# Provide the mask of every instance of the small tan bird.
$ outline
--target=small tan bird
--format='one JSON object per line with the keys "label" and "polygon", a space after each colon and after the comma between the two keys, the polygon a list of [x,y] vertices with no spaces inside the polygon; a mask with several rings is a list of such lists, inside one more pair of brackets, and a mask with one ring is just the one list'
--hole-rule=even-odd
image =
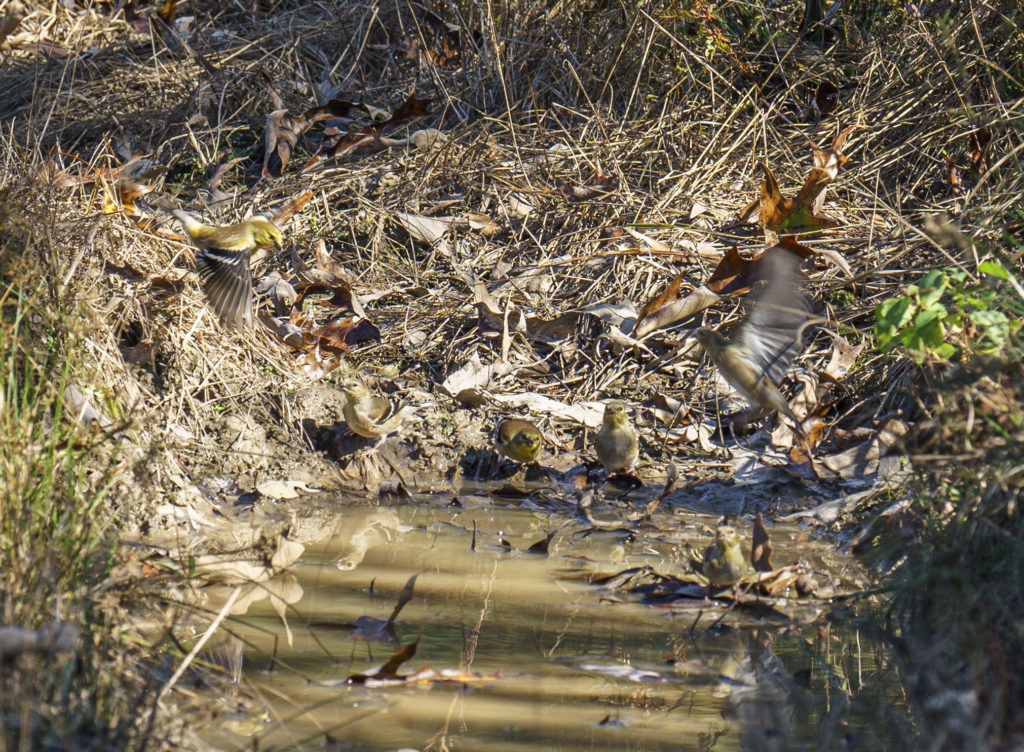
{"label": "small tan bird", "polygon": [[532,422],[517,418],[511,418],[500,421],[494,435],[494,444],[498,453],[516,462],[524,464],[532,462],[537,458],[543,443],[543,434]]}
{"label": "small tan bird", "polygon": [[252,301],[253,286],[250,259],[252,251],[281,244],[283,239],[281,231],[271,220],[258,215],[227,226],[211,226],[203,224],[184,211],[176,209],[172,213],[179,220],[193,242],[201,250],[196,259],[199,273],[209,302],[224,327],[242,330],[250,328],[253,320]]}
{"label": "small tan bird", "polygon": [[599,459],[609,474],[628,472],[632,470],[639,456],[638,434],[630,423],[625,403],[614,401],[607,404],[605,408],[602,427],[595,438],[595,448]]}
{"label": "small tan bird", "polygon": [[777,387],[801,349],[801,333],[813,319],[808,310],[807,298],[799,288],[799,257],[782,247],[777,246],[765,251],[758,263],[755,276],[762,285],[752,293],[747,316],[737,327],[731,342],[715,331],[705,328],[698,330],[696,337],[729,384],[751,403],[767,410],[777,410],[794,422],[799,429],[800,422]]}
{"label": "small tan bird", "polygon": [[706,547],[703,556],[703,572],[711,586],[718,587],[733,585],[743,577],[748,571],[748,567],[743,555],[739,537],[737,532],[733,527],[722,525],[717,528],[715,542]]}
{"label": "small tan bird", "polygon": [[409,406],[400,406],[397,402],[371,395],[367,387],[361,381],[354,379],[347,379],[341,384],[347,398],[343,409],[344,419],[352,432],[365,438],[376,439],[378,444],[398,429],[408,413],[415,410]]}

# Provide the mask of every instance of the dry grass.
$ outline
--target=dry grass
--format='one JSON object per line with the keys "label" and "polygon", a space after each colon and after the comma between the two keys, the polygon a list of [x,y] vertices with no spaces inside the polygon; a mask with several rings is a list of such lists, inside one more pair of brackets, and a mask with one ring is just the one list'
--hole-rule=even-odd
{"label": "dry grass", "polygon": [[[47,284],[37,295],[82,322],[69,380],[89,387],[92,400],[144,455],[112,481],[118,503],[139,506],[173,491],[183,469],[188,473],[285,474],[310,456],[287,447],[307,441],[293,416],[293,395],[315,382],[296,369],[290,356],[261,330],[246,338],[222,332],[203,304],[188,249],[120,215],[104,215],[94,185],[55,186],[49,163],[78,176],[144,152],[168,168],[162,189],[178,202],[223,221],[276,205],[309,189],[315,199],[288,227],[285,254],[261,267],[288,270],[290,252],[309,260],[318,240],[371,291],[389,291],[368,309],[384,340],[351,353],[345,367],[430,390],[476,351],[485,363],[500,357],[502,337],[479,326],[470,282],[485,281],[498,302],[545,318],[601,302],[632,301],[638,308],[681,271],[698,287],[715,267],[711,256],[735,244],[747,256],[764,246],[755,228],[733,219],[760,191],[759,161],[769,162],[787,195],[793,195],[811,164],[810,144],[826,145],[841,127],[858,124],[825,210],[844,224],[809,244],[841,251],[853,269],[852,279],[822,262],[810,271],[810,289],[833,329],[854,341],[871,335],[874,306],[931,267],[950,266],[975,274],[977,258],[934,242],[920,229],[923,215],[949,212],[979,245],[1018,258],[1024,185],[1024,69],[1020,13],[1013,2],[929,3],[919,18],[897,3],[854,3],[835,42],[823,51],[797,39],[798,3],[775,4],[706,3],[617,6],[586,0],[549,6],[508,0],[490,4],[453,3],[434,9],[457,27],[463,44],[462,64],[453,70],[408,58],[390,46],[407,35],[433,46],[436,32],[413,5],[275,2],[255,20],[233,3],[184,2],[178,16],[195,15],[187,41],[169,32],[141,35],[103,3],[72,11],[57,3],[34,3],[8,43],[0,92],[0,164],[5,220],[34,225],[26,251]],[[706,367],[689,350],[694,320],[648,342],[654,356],[615,346],[585,330],[555,348],[516,337],[511,359],[524,366],[489,386],[495,392],[533,389],[569,402],[614,395],[640,402],[658,392],[679,398],[697,420],[718,410]],[[434,99],[428,125],[442,129],[450,140],[437,151],[397,148],[297,174],[315,140],[304,140],[281,180],[259,181],[264,126],[277,98],[299,113],[329,93],[391,109],[413,92]],[[914,418],[913,371],[870,349],[849,377],[828,421],[847,430],[894,415]],[[394,214],[486,214],[503,228],[495,237],[458,231],[447,254],[411,241]],[[274,435],[281,458],[234,455],[221,427],[224,415],[254,416]],[[201,190],[214,169],[234,157],[248,157],[224,181],[232,200],[204,210]],[[588,185],[598,169],[617,180],[618,189],[575,204],[555,193],[559,184]],[[843,89],[837,109],[819,122],[810,107],[816,85],[827,77]],[[970,135],[982,126],[993,130],[990,159],[977,175],[968,171]],[[831,355],[831,340],[820,334],[799,362],[819,369]],[[633,225],[653,242],[605,236],[610,225]],[[966,195],[953,195],[946,156],[962,167]],[[525,219],[510,209],[509,194],[534,207]],[[735,312],[724,305],[704,317],[715,326]],[[66,57],[28,46],[44,40],[58,44]],[[580,442],[579,431],[560,427],[564,442]],[[531,288],[541,272],[547,289]],[[690,217],[695,202],[710,210]]]}

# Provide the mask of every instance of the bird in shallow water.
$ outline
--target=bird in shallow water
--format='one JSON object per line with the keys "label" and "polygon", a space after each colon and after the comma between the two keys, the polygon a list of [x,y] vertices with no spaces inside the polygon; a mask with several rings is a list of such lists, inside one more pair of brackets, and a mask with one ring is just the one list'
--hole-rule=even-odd
{"label": "bird in shallow water", "polygon": [[748,569],[742,550],[738,534],[734,527],[722,525],[717,528],[715,542],[706,547],[703,556],[702,564],[703,572],[712,587],[720,587],[733,585],[737,582],[747,573]]}
{"label": "bird in shallow water", "polygon": [[345,421],[353,433],[363,437],[377,440],[376,447],[388,436],[397,431],[404,419],[415,408],[400,405],[394,401],[371,395],[365,384],[355,379],[347,379],[342,386],[346,399],[343,411]]}
{"label": "bird in shallow water", "polygon": [[208,301],[225,328],[243,330],[251,327],[253,318],[252,303],[253,286],[250,259],[252,251],[282,244],[283,237],[280,229],[266,217],[257,215],[229,225],[213,226],[203,224],[184,211],[176,209],[172,212],[185,229],[194,244],[201,249],[196,258],[198,270]]}
{"label": "bird in shallow water", "polygon": [[536,425],[529,421],[517,418],[511,418],[500,421],[494,435],[495,448],[499,454],[522,464],[533,462],[537,458],[543,443],[543,435]]}
{"label": "bird in shallow water", "polygon": [[767,250],[759,259],[755,272],[755,289],[752,293],[747,316],[737,327],[731,341],[727,340],[718,332],[707,328],[700,329],[695,336],[727,382],[752,404],[769,411],[778,411],[790,419],[799,430],[800,422],[779,390],[777,386],[801,350],[801,336],[807,325],[813,321],[806,298],[799,286],[800,258],[783,247],[776,246]]}
{"label": "bird in shallow water", "polygon": [[595,438],[595,447],[598,458],[609,474],[628,472],[632,470],[639,456],[639,446],[637,433],[630,423],[625,403],[614,401],[607,404],[605,408],[602,427]]}

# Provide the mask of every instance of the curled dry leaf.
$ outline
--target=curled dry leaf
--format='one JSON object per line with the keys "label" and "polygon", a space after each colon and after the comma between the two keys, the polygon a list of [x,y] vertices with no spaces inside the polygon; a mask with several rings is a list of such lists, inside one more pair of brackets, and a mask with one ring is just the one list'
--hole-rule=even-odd
{"label": "curled dry leaf", "polygon": [[739,294],[749,291],[752,273],[756,259],[744,260],[734,247],[724,254],[712,275],[705,284],[680,297],[683,275],[678,276],[660,293],[643,307],[637,319],[633,334],[638,340],[653,331],[681,321],[711,306],[725,294]]}
{"label": "curled dry leaf", "polygon": [[267,315],[261,312],[260,320],[275,338],[280,342],[294,349],[301,349],[305,347],[307,343],[306,338],[301,328],[292,322]]}
{"label": "curled dry leaf", "polygon": [[841,131],[828,150],[813,148],[813,167],[795,199],[784,198],[768,163],[762,162],[760,166],[764,174],[759,205],[759,225],[762,229],[783,230],[812,230],[838,226],[838,221],[821,214],[827,185],[834,181],[840,167],[848,161],[848,157],[842,153],[842,149],[848,136],[857,126],[853,125]]}
{"label": "curled dry leaf", "polygon": [[834,83],[824,78],[816,88],[814,95],[813,104],[818,121],[829,115],[836,107],[838,103],[840,90]]}
{"label": "curled dry leaf", "polygon": [[545,415],[554,420],[566,420],[582,424],[590,428],[600,428],[603,422],[604,403],[595,401],[580,402],[571,405],[535,392],[525,392],[514,394],[494,394],[492,399],[511,408],[522,408],[539,415]]}
{"label": "curled dry leaf", "polygon": [[987,154],[989,145],[992,139],[991,131],[985,127],[981,127],[970,133],[970,153],[971,165],[975,172],[980,173],[985,166],[987,161]]}
{"label": "curled dry leaf", "polygon": [[308,191],[300,194],[292,199],[277,207],[270,214],[270,220],[279,227],[283,227],[293,216],[304,208],[313,197],[313,193]]}
{"label": "curled dry leaf", "polygon": [[497,360],[489,364],[483,364],[478,353],[474,352],[469,361],[451,373],[440,386],[441,390],[449,396],[461,402],[480,403],[478,392],[489,385],[493,380],[512,371],[513,367],[505,361]]}
{"label": "curled dry leaf", "polygon": [[961,197],[965,195],[966,191],[959,168],[951,156],[947,153],[945,156],[948,180],[953,197]]}
{"label": "curled dry leaf", "polygon": [[860,354],[866,347],[868,343],[866,339],[857,345],[852,345],[844,338],[830,331],[825,331],[833,339],[833,348],[830,360],[822,372],[838,382],[846,376]]}
{"label": "curled dry leaf", "polygon": [[368,340],[381,341],[381,334],[379,329],[367,319],[345,318],[332,321],[312,331],[313,336],[319,338],[321,346],[341,351],[347,351],[358,342]]}
{"label": "curled dry leaf", "polygon": [[619,188],[618,180],[614,177],[606,175],[598,165],[595,169],[594,178],[588,186],[574,186],[565,181],[561,182],[554,192],[573,203],[591,199],[596,196],[613,192]]}
{"label": "curled dry leaf", "polygon": [[414,657],[419,641],[418,640],[403,647],[394,653],[385,664],[375,671],[365,674],[352,674],[346,680],[346,684],[355,685],[364,684],[370,679],[382,680],[387,679],[399,679],[397,672],[401,664]]}
{"label": "curled dry leaf", "polygon": [[268,115],[265,137],[265,151],[262,178],[281,177],[299,140],[316,122],[333,118],[346,119],[352,107],[359,106],[355,103],[331,98],[327,103],[309,109],[300,115],[293,115],[286,109],[275,110]]}

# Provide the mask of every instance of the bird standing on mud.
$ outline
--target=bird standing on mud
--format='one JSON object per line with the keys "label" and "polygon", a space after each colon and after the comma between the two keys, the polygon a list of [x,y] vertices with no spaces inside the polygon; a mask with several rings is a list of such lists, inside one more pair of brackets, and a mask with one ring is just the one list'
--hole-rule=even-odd
{"label": "bird standing on mud", "polygon": [[401,406],[393,401],[371,395],[367,387],[360,380],[348,379],[343,384],[346,400],[343,409],[344,419],[352,432],[365,438],[376,439],[378,444],[386,437],[398,430],[406,415],[413,407]]}
{"label": "bird standing on mud", "polygon": [[782,247],[777,246],[767,250],[759,259],[756,269],[756,282],[762,285],[752,293],[747,316],[738,326],[731,342],[716,331],[705,328],[698,330],[696,337],[727,382],[752,404],[769,411],[777,410],[790,419],[799,429],[800,422],[777,387],[800,351],[802,330],[812,321],[806,297],[799,287],[799,257]]}
{"label": "bird standing on mud", "polygon": [[280,229],[266,217],[255,216],[227,226],[211,226],[203,224],[185,212],[177,209],[172,212],[181,223],[195,245],[202,249],[196,258],[198,270],[208,300],[222,325],[230,329],[244,330],[253,326],[252,295],[253,289],[250,259],[252,251],[272,246],[279,246],[283,239]]}
{"label": "bird standing on mud", "polygon": [[632,470],[639,456],[639,446],[637,433],[630,423],[625,403],[614,401],[606,405],[601,429],[595,438],[595,447],[598,458],[609,474],[628,472]]}
{"label": "bird standing on mud", "polygon": [[744,558],[737,531],[733,527],[722,525],[717,528],[715,542],[705,548],[702,564],[703,572],[712,587],[721,587],[733,585],[741,579],[747,572],[748,568]]}
{"label": "bird standing on mud", "polygon": [[537,458],[543,443],[543,434],[532,422],[517,418],[504,419],[498,424],[494,437],[495,448],[499,454],[522,464],[533,462]]}

